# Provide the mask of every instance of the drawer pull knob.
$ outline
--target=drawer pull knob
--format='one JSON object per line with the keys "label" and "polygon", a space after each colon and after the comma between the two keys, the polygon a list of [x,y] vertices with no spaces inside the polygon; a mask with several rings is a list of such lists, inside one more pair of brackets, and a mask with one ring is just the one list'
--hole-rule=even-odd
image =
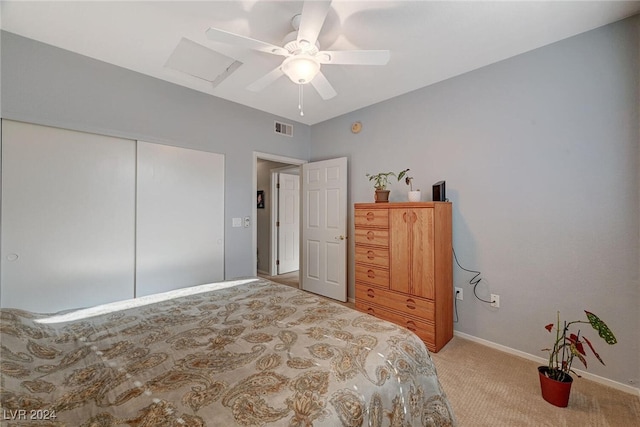
{"label": "drawer pull knob", "polygon": [[370,261],[371,260],[375,259],[375,255],[373,251],[368,251],[367,253],[367,257]]}
{"label": "drawer pull knob", "polygon": [[367,296],[371,298],[374,298],[375,296],[375,294],[373,290],[372,289],[368,289],[367,292]]}
{"label": "drawer pull knob", "polygon": [[367,221],[373,221],[375,218],[375,216],[373,212],[367,212],[366,217]]}
{"label": "drawer pull knob", "polygon": [[367,310],[368,314],[373,315],[375,315],[375,312],[373,308],[367,308]]}
{"label": "drawer pull knob", "polygon": [[372,239],[373,241],[375,237],[375,233],[372,231],[368,231],[366,235],[367,239],[371,241]]}
{"label": "drawer pull knob", "polygon": [[417,331],[417,327],[415,323],[412,321],[407,321],[406,324],[406,328],[413,332]]}
{"label": "drawer pull knob", "polygon": [[416,309],[416,305],[414,300],[410,299],[407,299],[406,303],[406,307],[410,309],[414,310]]}
{"label": "drawer pull knob", "polygon": [[375,272],[373,270],[369,269],[367,272],[367,274],[368,278],[373,279],[376,277]]}

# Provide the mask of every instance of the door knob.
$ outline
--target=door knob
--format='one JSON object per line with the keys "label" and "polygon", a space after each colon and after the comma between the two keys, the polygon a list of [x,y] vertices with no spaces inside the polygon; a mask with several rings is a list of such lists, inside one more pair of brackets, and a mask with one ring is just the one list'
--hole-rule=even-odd
{"label": "door knob", "polygon": [[347,237],[343,235],[339,235],[341,236],[336,236],[335,239],[338,240],[345,240]]}

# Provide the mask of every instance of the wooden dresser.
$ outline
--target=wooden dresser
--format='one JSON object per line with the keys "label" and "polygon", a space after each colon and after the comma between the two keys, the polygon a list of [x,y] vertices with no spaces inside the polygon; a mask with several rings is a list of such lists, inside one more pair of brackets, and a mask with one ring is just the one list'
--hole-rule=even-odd
{"label": "wooden dresser", "polygon": [[437,352],[453,337],[452,240],[452,208],[449,202],[409,202],[405,203],[367,203],[355,204],[355,271],[356,309],[406,327],[418,335],[425,343],[430,351]]}

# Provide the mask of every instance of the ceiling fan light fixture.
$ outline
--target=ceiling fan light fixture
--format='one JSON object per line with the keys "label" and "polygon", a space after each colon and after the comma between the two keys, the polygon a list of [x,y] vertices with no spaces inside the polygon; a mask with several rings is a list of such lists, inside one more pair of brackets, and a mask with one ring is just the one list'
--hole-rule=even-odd
{"label": "ceiling fan light fixture", "polygon": [[320,70],[320,63],[314,57],[307,55],[297,55],[286,58],[284,61],[281,68],[283,73],[293,82],[297,84],[306,84],[312,81],[315,76],[317,75]]}

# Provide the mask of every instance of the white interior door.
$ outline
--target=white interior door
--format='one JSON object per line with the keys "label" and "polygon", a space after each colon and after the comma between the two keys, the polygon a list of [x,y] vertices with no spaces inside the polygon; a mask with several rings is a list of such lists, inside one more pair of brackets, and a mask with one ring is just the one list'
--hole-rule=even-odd
{"label": "white interior door", "polygon": [[279,178],[278,237],[278,274],[283,274],[299,270],[300,215],[299,211],[300,189],[300,179],[299,175],[283,173],[279,173]]}
{"label": "white interior door", "polygon": [[303,289],[344,302],[347,298],[346,257],[347,215],[347,158],[339,158],[316,162],[302,164],[302,258],[300,277]]}
{"label": "white interior door", "polygon": [[2,306],[19,308],[39,312],[52,312],[133,298],[135,215],[135,141],[24,123],[2,120],[2,159],[1,298]]}
{"label": "white interior door", "polygon": [[138,141],[136,251],[136,297],[179,288],[224,280],[224,155],[177,147],[149,143]]}

